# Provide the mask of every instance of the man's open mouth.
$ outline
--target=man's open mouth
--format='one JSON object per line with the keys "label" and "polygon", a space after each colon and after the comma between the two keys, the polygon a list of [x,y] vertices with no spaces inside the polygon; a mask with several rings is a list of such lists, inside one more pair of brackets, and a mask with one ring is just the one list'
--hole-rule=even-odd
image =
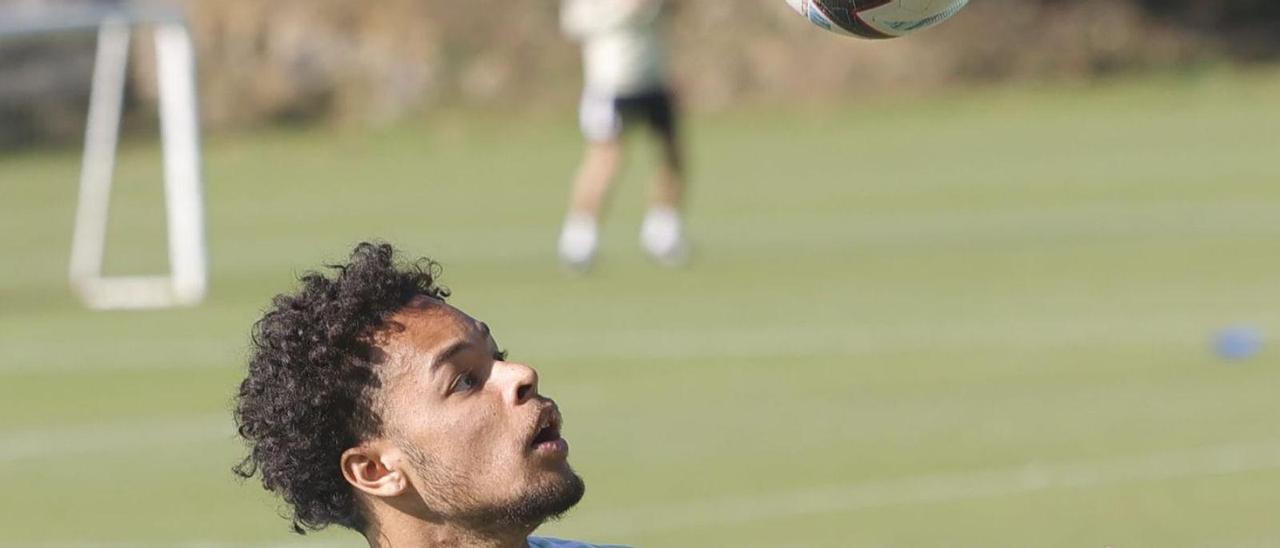
{"label": "man's open mouth", "polygon": [[567,448],[561,434],[562,419],[556,408],[552,406],[547,408],[541,413],[537,429],[530,442],[529,447],[536,450],[561,451]]}
{"label": "man's open mouth", "polygon": [[535,436],[534,436],[531,444],[535,446],[541,443],[553,441],[560,439],[560,426],[558,417],[550,416],[554,414],[548,414],[548,417],[544,417]]}

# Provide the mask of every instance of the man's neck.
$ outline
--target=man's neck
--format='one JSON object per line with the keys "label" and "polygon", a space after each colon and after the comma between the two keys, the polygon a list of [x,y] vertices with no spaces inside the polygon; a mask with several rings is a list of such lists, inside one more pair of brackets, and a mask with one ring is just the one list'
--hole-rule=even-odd
{"label": "man's neck", "polygon": [[371,526],[366,536],[371,548],[431,548],[440,547],[493,548],[527,548],[527,538],[535,527],[518,527],[507,529],[480,530],[443,521],[437,522],[422,520],[402,514],[391,519],[380,519],[376,525]]}

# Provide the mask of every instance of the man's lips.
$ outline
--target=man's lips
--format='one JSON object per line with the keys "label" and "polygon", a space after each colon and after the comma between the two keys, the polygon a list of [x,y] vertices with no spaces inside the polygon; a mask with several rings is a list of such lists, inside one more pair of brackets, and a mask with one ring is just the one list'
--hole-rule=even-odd
{"label": "man's lips", "polygon": [[528,444],[530,449],[539,452],[561,453],[567,451],[567,443],[561,436],[562,417],[556,405],[552,404],[543,408],[539,414],[539,418]]}

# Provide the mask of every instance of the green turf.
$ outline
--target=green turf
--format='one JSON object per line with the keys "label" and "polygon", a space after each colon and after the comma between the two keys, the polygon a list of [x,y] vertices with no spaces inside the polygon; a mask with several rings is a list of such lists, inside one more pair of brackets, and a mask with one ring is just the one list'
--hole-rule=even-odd
{"label": "green turf", "polygon": [[[294,542],[272,499],[228,473],[240,451],[226,413],[243,365],[248,327],[273,293],[289,288],[296,273],[342,254],[361,237],[378,236],[441,261],[458,304],[489,323],[512,355],[540,367],[544,387],[565,409],[574,462],[589,483],[582,507],[545,533],[649,546],[1260,546],[1280,545],[1280,397],[1280,102],[1280,72],[1156,78],[1099,85],[977,90],[832,108],[756,106],[692,119],[694,268],[673,273],[650,265],[634,245],[648,168],[634,161],[616,197],[598,270],[574,280],[557,271],[552,248],[580,141],[570,116],[461,114],[377,132],[281,130],[213,138],[205,145],[213,292],[199,308],[162,312],[87,312],[72,299],[64,282],[79,160],[74,152],[0,156],[0,484],[0,545],[267,545]],[[157,150],[135,142],[122,155],[107,270],[133,274],[163,267]],[[1269,348],[1250,362],[1224,363],[1209,352],[1214,330],[1240,323],[1267,333]],[[320,534],[315,545],[358,546],[351,533]]]}

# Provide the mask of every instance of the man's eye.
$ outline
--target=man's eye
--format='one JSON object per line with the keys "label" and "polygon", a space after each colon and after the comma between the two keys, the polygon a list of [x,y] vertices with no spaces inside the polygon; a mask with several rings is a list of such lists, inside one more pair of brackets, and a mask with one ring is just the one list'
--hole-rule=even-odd
{"label": "man's eye", "polygon": [[497,350],[494,355],[494,359],[497,361],[506,361],[509,353],[505,350]]}
{"label": "man's eye", "polygon": [[475,388],[477,384],[477,379],[470,373],[459,376],[454,382],[453,389],[454,392],[469,391]]}

